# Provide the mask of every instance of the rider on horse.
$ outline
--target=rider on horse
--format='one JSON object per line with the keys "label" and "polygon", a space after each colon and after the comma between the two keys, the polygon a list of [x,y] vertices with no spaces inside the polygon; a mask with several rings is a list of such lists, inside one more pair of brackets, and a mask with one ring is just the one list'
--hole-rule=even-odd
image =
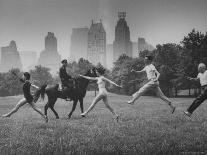
{"label": "rider on horse", "polygon": [[68,63],[66,59],[65,59],[61,61],[62,65],[60,69],[59,70],[59,75],[61,80],[62,86],[62,90],[64,94],[64,96],[66,100],[70,99],[70,95],[73,90],[74,86],[75,88],[74,84],[74,81],[72,77],[68,74],[66,70],[66,65],[67,67]]}

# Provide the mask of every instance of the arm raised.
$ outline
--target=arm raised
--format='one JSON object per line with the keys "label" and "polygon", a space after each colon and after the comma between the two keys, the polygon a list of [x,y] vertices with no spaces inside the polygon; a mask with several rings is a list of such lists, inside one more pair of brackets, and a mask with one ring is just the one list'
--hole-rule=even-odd
{"label": "arm raised", "polygon": [[39,89],[39,87],[33,84],[31,84],[32,87],[38,89]]}
{"label": "arm raised", "polygon": [[97,77],[92,77],[84,76],[79,74],[79,76],[89,80],[93,80],[96,81],[98,80]]}
{"label": "arm raised", "polygon": [[132,68],[131,72],[139,73],[141,73],[145,72],[145,68],[141,69],[143,70],[137,71],[133,69]]}
{"label": "arm raised", "polygon": [[118,87],[122,88],[122,86],[120,86],[112,81],[104,77],[103,76],[103,80],[104,80]]}

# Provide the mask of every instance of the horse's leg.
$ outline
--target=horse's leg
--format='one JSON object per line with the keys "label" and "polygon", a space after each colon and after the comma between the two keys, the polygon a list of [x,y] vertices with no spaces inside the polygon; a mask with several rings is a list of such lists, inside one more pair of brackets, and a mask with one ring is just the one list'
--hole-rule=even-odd
{"label": "horse's leg", "polygon": [[45,115],[47,116],[47,111],[49,106],[47,105],[49,105],[49,101],[48,101],[44,108]]}
{"label": "horse's leg", "polygon": [[69,120],[70,119],[72,114],[75,110],[77,105],[78,100],[75,100],[74,102],[73,100],[73,104],[72,109],[68,116]]}
{"label": "horse's leg", "polygon": [[79,100],[80,104],[81,112],[82,114],[84,112],[83,105],[83,98],[80,98]]}
{"label": "horse's leg", "polygon": [[59,115],[58,114],[55,110],[54,107],[54,103],[53,106],[50,106],[51,111],[52,110],[56,117],[56,119],[59,119]]}

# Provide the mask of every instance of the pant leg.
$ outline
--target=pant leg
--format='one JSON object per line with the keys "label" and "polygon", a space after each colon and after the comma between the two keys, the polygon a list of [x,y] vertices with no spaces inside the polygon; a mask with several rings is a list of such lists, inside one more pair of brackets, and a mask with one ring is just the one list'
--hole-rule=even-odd
{"label": "pant leg", "polygon": [[204,91],[204,92],[199,95],[193,102],[189,108],[188,107],[187,111],[192,114],[197,107],[205,100],[207,99],[207,89],[205,90]]}
{"label": "pant leg", "polygon": [[164,95],[164,94],[161,90],[159,86],[159,84],[157,84],[157,85],[154,89],[155,92],[157,96],[163,100],[165,102],[169,104],[171,104],[172,101]]}
{"label": "pant leg", "polygon": [[143,86],[135,93],[131,96],[133,96],[133,101],[137,100],[137,99],[143,95],[145,95],[143,94],[150,90],[154,88],[154,83],[151,81],[147,83]]}

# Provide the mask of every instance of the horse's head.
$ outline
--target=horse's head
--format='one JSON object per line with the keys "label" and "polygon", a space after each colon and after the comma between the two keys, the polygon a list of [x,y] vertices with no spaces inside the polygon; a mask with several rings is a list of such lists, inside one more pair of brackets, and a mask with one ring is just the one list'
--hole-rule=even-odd
{"label": "horse's head", "polygon": [[97,77],[96,70],[96,68],[94,66],[93,68],[87,71],[85,75],[91,77]]}

